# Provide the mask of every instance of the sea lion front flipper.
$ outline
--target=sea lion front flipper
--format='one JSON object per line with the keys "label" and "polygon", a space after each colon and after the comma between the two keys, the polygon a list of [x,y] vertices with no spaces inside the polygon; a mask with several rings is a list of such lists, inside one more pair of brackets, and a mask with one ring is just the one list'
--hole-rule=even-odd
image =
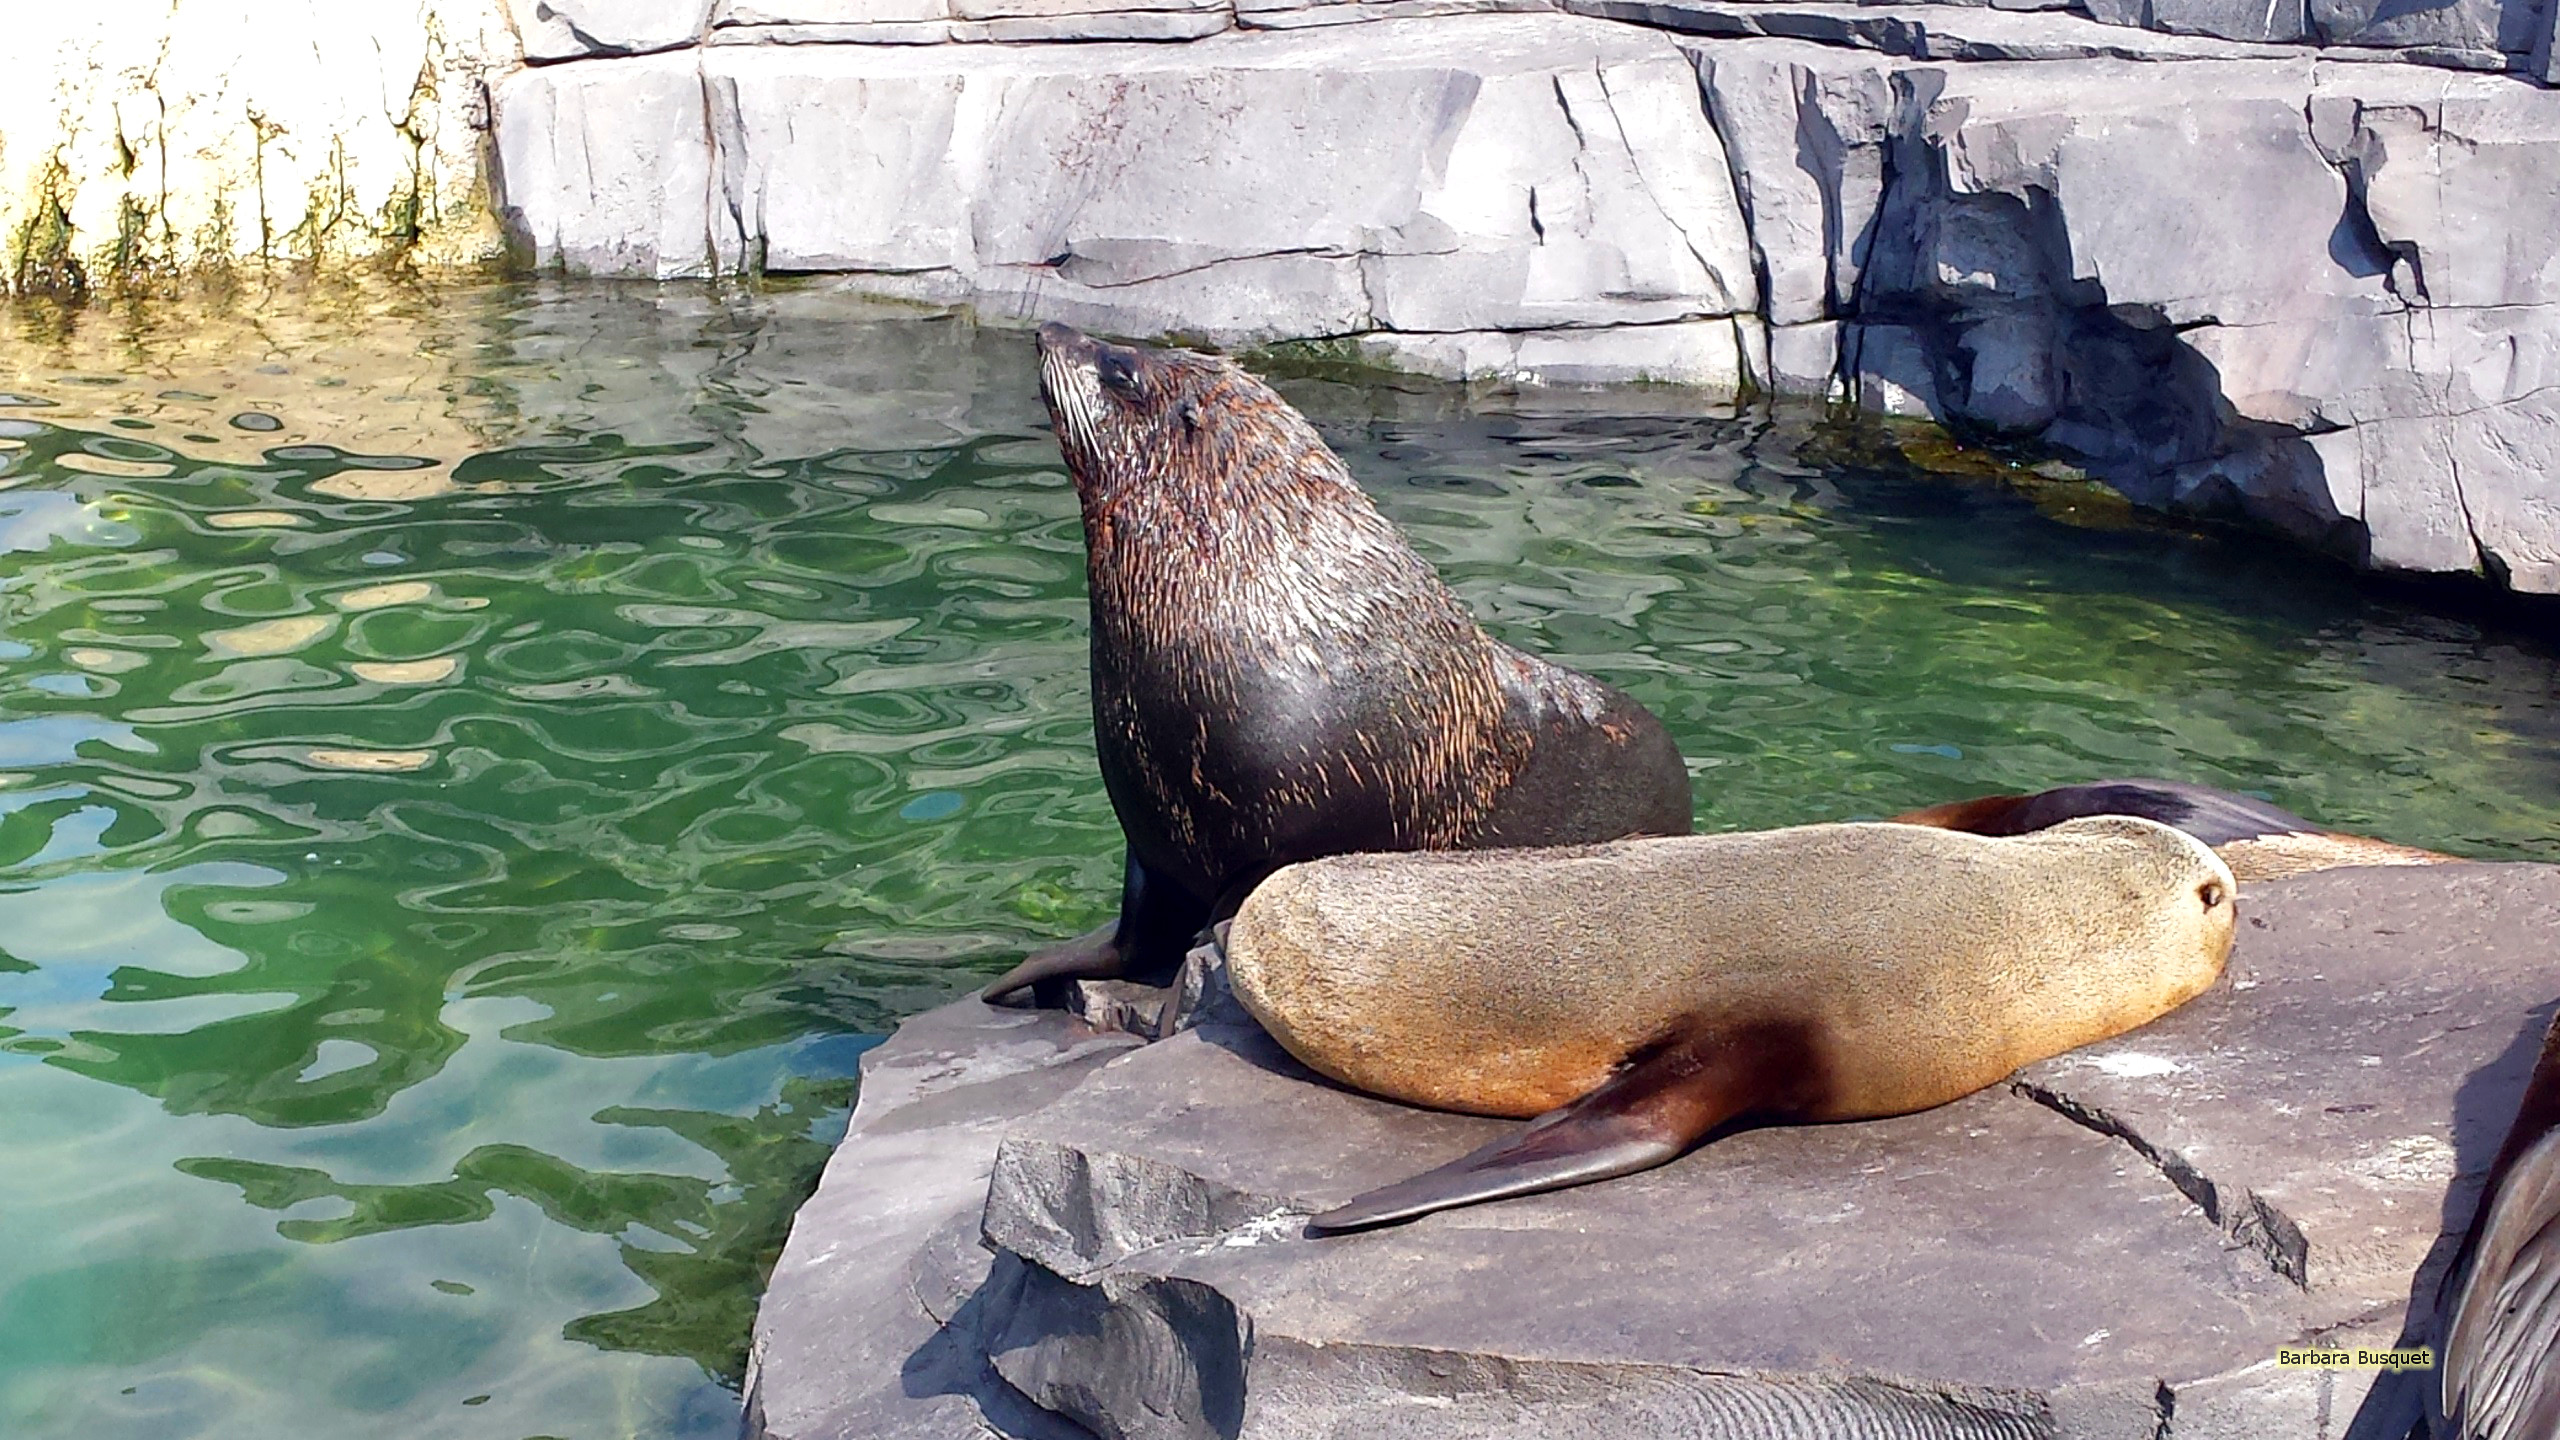
{"label": "sea lion front flipper", "polygon": [[1035,951],[981,991],[981,998],[993,1004],[1024,988],[1037,991],[1042,982],[1119,976],[1125,965],[1125,951],[1118,941],[1122,926],[1116,922],[1097,929],[1075,939]]}
{"label": "sea lion front flipper", "polygon": [[1608,1082],[1571,1104],[1538,1117],[1516,1133],[1438,1168],[1362,1195],[1309,1221],[1315,1231],[1338,1231],[1370,1227],[1472,1203],[1548,1191],[1653,1168],[1677,1157],[1721,1124],[1747,1112],[1782,1112],[1802,1108],[1820,1076],[1805,1035],[1797,1026],[1696,1026],[1643,1052]]}
{"label": "sea lion front flipper", "polygon": [[981,998],[992,1003],[1026,987],[1034,990],[1036,1003],[1050,1009],[1064,1004],[1063,983],[1068,980],[1125,978],[1160,985],[1170,980],[1207,919],[1207,910],[1176,886],[1151,872],[1133,853],[1125,860],[1123,896],[1117,921],[1077,939],[1036,951],[981,992]]}

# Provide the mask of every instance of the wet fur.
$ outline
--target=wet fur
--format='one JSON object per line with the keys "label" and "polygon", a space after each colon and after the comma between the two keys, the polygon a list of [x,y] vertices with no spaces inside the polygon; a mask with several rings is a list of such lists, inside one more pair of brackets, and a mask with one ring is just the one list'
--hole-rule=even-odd
{"label": "wet fur", "polygon": [[[1102,776],[1130,846],[1133,894],[1154,885],[1160,937],[1193,930],[1278,865],[1344,852],[1580,843],[1636,834],[1687,834],[1691,821],[1687,768],[1658,720],[1623,692],[1495,642],[1369,500],[1309,424],[1266,386],[1223,358],[1098,342],[1054,325],[1042,330],[1042,386],[1080,499],[1088,555],[1094,719]],[[1140,934],[1126,906],[1116,955],[1031,962],[988,992],[1017,987],[1027,972],[1150,975],[1178,961],[1182,944]]]}

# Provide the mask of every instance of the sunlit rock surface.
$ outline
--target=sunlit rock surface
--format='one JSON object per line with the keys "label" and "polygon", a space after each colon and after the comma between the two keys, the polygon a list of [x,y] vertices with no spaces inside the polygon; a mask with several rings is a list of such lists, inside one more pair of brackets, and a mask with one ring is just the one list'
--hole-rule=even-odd
{"label": "sunlit rock surface", "polygon": [[[1144,1047],[1112,1051],[1073,1021],[960,1003],[913,1021],[869,1072],[854,1128],[792,1234],[757,1334],[756,1413],[769,1436],[1048,1435],[1060,1419],[1109,1436],[1730,1436],[2398,1437],[2423,1377],[2278,1369],[2277,1346],[2426,1344],[2433,1296],[2521,1090],[2553,999],[2546,944],[2560,921],[2560,867],[2482,864],[2433,869],[2339,871],[2251,888],[2236,956],[2216,989],[2149,1028],[2023,1071],[2012,1083],[1925,1114],[1878,1122],[1745,1131],[1644,1175],[1321,1241],[1302,1233],[1306,1214],[1473,1149],[1505,1126],[1356,1096],[1311,1076],[1233,1016]],[[933,1185],[902,1183],[908,1167],[930,1164]]]}
{"label": "sunlit rock surface", "polygon": [[481,151],[488,112],[486,80],[519,64],[519,43],[498,0],[112,0],[50,5],[27,0],[7,7],[9,83],[0,86],[0,290],[63,292],[249,258],[310,262],[395,254],[438,264],[477,260],[497,252]]}

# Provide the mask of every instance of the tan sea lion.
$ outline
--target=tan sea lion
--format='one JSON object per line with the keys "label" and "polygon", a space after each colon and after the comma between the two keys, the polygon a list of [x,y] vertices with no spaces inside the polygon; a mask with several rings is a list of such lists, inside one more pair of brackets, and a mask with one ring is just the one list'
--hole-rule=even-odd
{"label": "tan sea lion", "polygon": [[2442,1440],[2547,1440],[2560,1435],[2560,1018],[2549,1027],[2513,1123],[2488,1173],[2482,1198],[2440,1305],[2439,1399],[2442,1423],[2430,1428]]}
{"label": "tan sea lion", "polygon": [[1104,343],[1055,323],[1040,328],[1041,389],[1082,508],[1091,604],[1092,702],[1100,771],[1128,844],[1121,912],[1114,926],[1032,956],[986,989],[987,997],[1080,976],[1168,980],[1199,932],[1277,866],[1336,853],[1557,845],[1690,832],[1693,800],[1685,764],[1659,719],[1622,691],[1494,640],[1366,496],[1310,424],[1268,387],[1228,360],[1186,351]]}
{"label": "tan sea lion", "polygon": [[2272,880],[2342,866],[2437,864],[2457,861],[2458,857],[2323,828],[2264,800],[2210,787],[2156,779],[2116,779],[2065,786],[2031,794],[1989,796],[1928,807],[1892,817],[1893,821],[1999,836],[2028,834],[2072,818],[2102,814],[2131,815],[2172,825],[2210,844],[2242,881]]}
{"label": "tan sea lion", "polygon": [[2229,868],[2197,839],[2145,819],[2103,816],[2008,840],[1891,823],[1827,825],[1538,851],[1337,857],[1280,870],[1244,901],[1224,941],[1230,982],[1241,1003],[1302,1063],[1353,1088],[1423,1106],[1536,1120],[1521,1133],[1313,1219],[1317,1229],[1345,1229],[1637,1171],[1665,1162],[1731,1119],[1836,1120],[1905,1114],[1957,1099],[2033,1062],[2144,1024],[2206,989],[2232,946],[2235,886]]}

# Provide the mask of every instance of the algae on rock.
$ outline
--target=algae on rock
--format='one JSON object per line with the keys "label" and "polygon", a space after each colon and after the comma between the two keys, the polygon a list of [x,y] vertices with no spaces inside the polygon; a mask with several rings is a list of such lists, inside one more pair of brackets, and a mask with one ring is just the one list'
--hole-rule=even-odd
{"label": "algae on rock", "polygon": [[71,297],[249,259],[324,263],[390,257],[438,266],[492,259],[501,245],[487,206],[485,83],[519,63],[519,44],[497,0],[101,0],[81,7],[28,7],[10,18],[21,83],[0,90],[0,234],[8,240],[7,292]]}

